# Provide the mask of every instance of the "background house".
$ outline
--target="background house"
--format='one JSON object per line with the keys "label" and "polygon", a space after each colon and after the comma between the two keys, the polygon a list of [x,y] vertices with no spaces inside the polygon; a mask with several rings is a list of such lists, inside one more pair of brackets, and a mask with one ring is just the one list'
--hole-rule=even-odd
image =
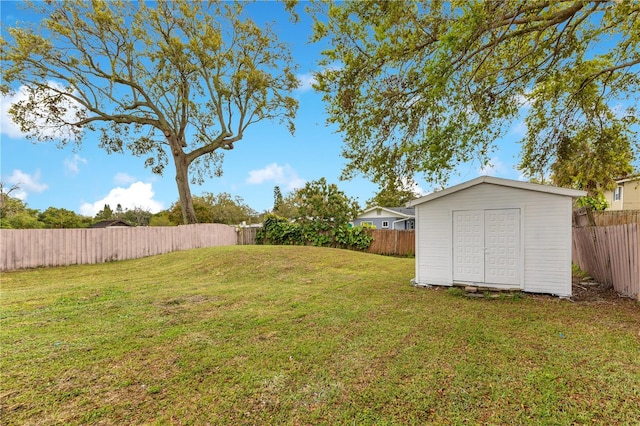
{"label": "background house", "polygon": [[415,226],[414,207],[384,207],[376,206],[367,209],[353,220],[353,225],[356,226],[367,224],[373,226],[377,229],[413,230]]}
{"label": "background house", "polygon": [[553,294],[563,296],[571,296],[572,202],[574,197],[584,196],[587,192],[524,182],[483,176],[475,179],[420,198],[408,204],[415,207],[416,233],[416,284],[450,286],[456,284],[507,289],[518,289],[528,292]]}
{"label": "background house", "polygon": [[629,177],[631,178],[622,179],[617,181],[617,187],[613,190],[605,191],[604,194],[605,198],[609,205],[608,210],[640,210],[640,176]]}
{"label": "background house", "polygon": [[89,228],[116,228],[131,227],[131,225],[124,221],[120,220],[106,220],[95,223],[89,226]]}

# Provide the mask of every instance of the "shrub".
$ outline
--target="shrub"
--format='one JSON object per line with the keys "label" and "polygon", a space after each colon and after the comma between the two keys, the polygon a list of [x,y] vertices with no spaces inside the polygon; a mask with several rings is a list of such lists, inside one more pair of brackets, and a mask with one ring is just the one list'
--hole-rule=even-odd
{"label": "shrub", "polygon": [[350,228],[346,225],[337,226],[333,229],[322,222],[308,222],[304,224],[294,223],[285,218],[273,214],[269,214],[264,217],[263,226],[256,234],[256,244],[289,245],[310,245],[322,247],[336,247],[359,250],[366,250],[374,238],[361,226]]}

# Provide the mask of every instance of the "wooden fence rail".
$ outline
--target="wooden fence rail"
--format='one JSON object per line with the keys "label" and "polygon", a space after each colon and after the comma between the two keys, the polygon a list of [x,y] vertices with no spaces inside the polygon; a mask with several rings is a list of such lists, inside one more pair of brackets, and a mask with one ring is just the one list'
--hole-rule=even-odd
{"label": "wooden fence rail", "polygon": [[199,224],[174,227],[91,228],[83,229],[24,229],[18,230],[0,229],[0,271],[45,266],[54,266],[78,264],[89,264],[136,258],[195,248],[237,244],[237,233],[234,227],[218,224]]}
{"label": "wooden fence rail", "polygon": [[601,211],[593,211],[588,208],[585,207],[574,210],[573,215],[573,220],[574,226],[580,227],[589,226],[605,226],[620,225],[634,223],[640,223],[640,210]]}
{"label": "wooden fence rail", "polygon": [[619,211],[599,211],[593,212],[593,216],[596,226],[605,226],[620,225],[632,223],[640,223],[640,210],[623,210]]}
{"label": "wooden fence rail", "polygon": [[573,228],[573,240],[572,261],[600,283],[611,285],[620,294],[634,298],[640,301],[640,223],[631,223],[626,225],[604,226],[596,226],[577,228]]}

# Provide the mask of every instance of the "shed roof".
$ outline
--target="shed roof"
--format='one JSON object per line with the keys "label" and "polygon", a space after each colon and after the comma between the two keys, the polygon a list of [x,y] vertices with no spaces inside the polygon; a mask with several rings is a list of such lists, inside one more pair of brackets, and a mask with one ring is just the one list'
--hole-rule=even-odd
{"label": "shed roof", "polygon": [[476,178],[448,188],[441,191],[437,191],[412,201],[407,204],[408,207],[413,207],[457,192],[483,183],[532,191],[541,192],[558,195],[572,197],[576,198],[587,195],[586,191],[558,187],[508,179],[500,178],[489,176],[481,176]]}

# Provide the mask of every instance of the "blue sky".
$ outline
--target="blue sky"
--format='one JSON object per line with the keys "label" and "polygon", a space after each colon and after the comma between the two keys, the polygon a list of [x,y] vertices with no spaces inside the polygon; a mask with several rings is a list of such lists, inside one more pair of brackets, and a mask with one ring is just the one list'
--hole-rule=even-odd
{"label": "blue sky", "polygon": [[[273,122],[262,122],[252,125],[232,151],[226,151],[222,178],[207,178],[203,185],[192,185],[192,194],[225,192],[243,198],[248,205],[260,213],[273,207],[273,187],[278,184],[284,194],[303,186],[305,182],[324,177],[362,205],[378,191],[378,187],[365,179],[357,178],[350,181],[338,181],[345,160],[341,157],[342,137],[325,124],[326,116],[321,96],[311,88],[313,71],[317,71],[322,46],[307,43],[313,27],[311,20],[302,13],[299,24],[291,23],[281,4],[263,3],[254,6],[253,17],[258,22],[275,21],[280,38],[289,43],[295,61],[299,64],[298,77],[302,84],[294,94],[299,103],[295,135],[291,136],[285,127]],[[20,197],[32,208],[43,210],[51,206],[69,209],[91,217],[107,203],[113,208],[119,203],[125,208],[141,207],[156,212],[170,207],[178,198],[173,167],[167,167],[163,176],[154,175],[143,164],[144,159],[127,154],[107,154],[97,146],[97,135],[87,134],[78,150],[68,146],[61,149],[52,143],[33,144],[21,135],[6,113],[13,98],[1,98],[0,106],[0,176],[5,185],[19,184],[21,189],[11,195]],[[523,124],[515,122],[504,138],[496,143],[498,150],[492,157],[492,167],[482,170],[478,163],[462,165],[448,184],[454,184],[486,174],[517,180],[521,175],[515,168],[519,147],[516,143],[524,134]],[[16,3],[2,0],[0,4],[1,21],[4,28],[29,19]],[[427,193],[434,189],[417,175],[418,192]]]}

